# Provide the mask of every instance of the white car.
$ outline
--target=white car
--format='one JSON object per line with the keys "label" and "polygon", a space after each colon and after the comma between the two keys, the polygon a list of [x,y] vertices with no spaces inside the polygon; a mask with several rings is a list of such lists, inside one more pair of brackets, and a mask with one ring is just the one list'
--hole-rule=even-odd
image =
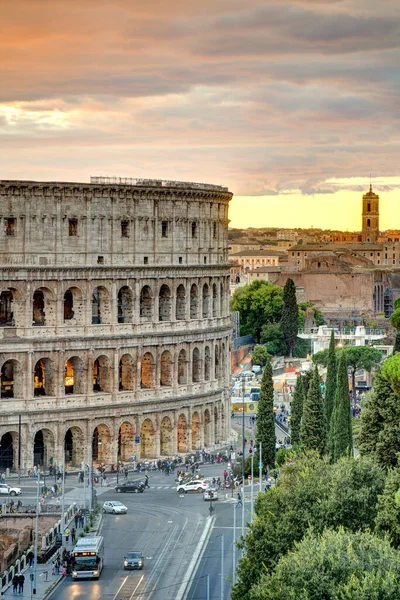
{"label": "white car", "polygon": [[103,513],[122,514],[126,514],[128,509],[125,505],[118,501],[108,501],[103,504]]}
{"label": "white car", "polygon": [[0,484],[0,494],[13,496],[20,495],[22,492],[21,488],[12,486],[10,486],[7,484]]}
{"label": "white car", "polygon": [[203,496],[204,501],[218,500],[218,494],[217,490],[212,488],[209,488],[204,491]]}
{"label": "white car", "polygon": [[203,493],[207,489],[209,485],[207,481],[203,480],[194,480],[184,483],[179,483],[177,487],[177,492],[182,493],[192,492]]}

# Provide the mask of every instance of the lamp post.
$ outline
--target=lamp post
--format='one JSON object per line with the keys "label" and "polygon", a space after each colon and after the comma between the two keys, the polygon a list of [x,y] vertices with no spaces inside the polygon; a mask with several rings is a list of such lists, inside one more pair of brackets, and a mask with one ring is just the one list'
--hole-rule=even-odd
{"label": "lamp post", "polygon": [[243,493],[242,502],[242,534],[243,538],[244,536],[245,510],[244,509],[245,492],[244,488],[245,484],[245,377],[242,372],[242,495]]}
{"label": "lamp post", "polygon": [[35,531],[34,556],[34,562],[33,585],[33,589],[32,591],[34,595],[36,594],[37,576],[37,569],[38,547],[38,542],[39,520],[40,503],[39,501],[40,479],[40,470],[38,470],[37,477],[37,485],[36,508]]}

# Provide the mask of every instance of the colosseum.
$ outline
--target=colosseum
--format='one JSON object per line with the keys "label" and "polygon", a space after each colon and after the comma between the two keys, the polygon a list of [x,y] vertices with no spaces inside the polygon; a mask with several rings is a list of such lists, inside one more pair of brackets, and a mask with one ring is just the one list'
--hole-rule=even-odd
{"label": "colosseum", "polygon": [[92,177],[91,184],[0,180],[0,197],[3,233],[0,243],[0,333],[1,359],[0,470],[65,464],[80,467],[85,460],[105,463],[174,455],[208,447],[228,437],[231,322],[229,316],[229,273],[227,253],[228,204],[233,194],[223,187],[205,184]]}

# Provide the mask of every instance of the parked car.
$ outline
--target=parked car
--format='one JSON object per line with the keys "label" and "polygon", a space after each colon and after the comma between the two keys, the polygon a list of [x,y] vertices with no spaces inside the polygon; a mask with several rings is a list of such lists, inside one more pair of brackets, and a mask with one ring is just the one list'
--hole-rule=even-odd
{"label": "parked car", "polygon": [[140,493],[144,491],[145,487],[143,482],[141,481],[131,481],[129,482],[125,482],[116,486],[115,491],[120,493],[127,492]]}
{"label": "parked car", "polygon": [[218,500],[218,494],[217,490],[210,488],[209,488],[204,491],[203,496],[204,501]]}
{"label": "parked car", "polygon": [[125,505],[118,501],[108,501],[103,504],[103,513],[122,514],[126,514],[128,509]]}
{"label": "parked car", "polygon": [[21,488],[12,486],[10,486],[7,484],[0,484],[0,494],[13,496],[20,495],[22,492]]}
{"label": "parked car", "polygon": [[144,560],[142,552],[138,551],[129,551],[124,558],[124,570],[133,569],[143,569],[144,564]]}
{"label": "parked car", "polygon": [[176,490],[180,493],[196,492],[201,493],[205,491],[208,487],[207,481],[203,480],[191,480],[193,481],[179,483]]}

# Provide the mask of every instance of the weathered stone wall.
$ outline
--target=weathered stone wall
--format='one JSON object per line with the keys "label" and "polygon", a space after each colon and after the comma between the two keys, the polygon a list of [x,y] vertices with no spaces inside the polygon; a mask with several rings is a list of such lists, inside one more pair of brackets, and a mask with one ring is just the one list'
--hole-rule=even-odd
{"label": "weathered stone wall", "polygon": [[139,458],[192,451],[228,436],[231,321],[229,315],[229,268],[227,264],[227,210],[231,195],[225,188],[173,183],[116,186],[2,181],[0,185],[0,205],[5,234],[0,240],[0,347],[1,387],[0,440],[8,447],[0,466],[17,468],[18,416],[22,415],[21,468],[52,463],[60,465],[64,461],[78,466],[92,453],[94,461],[114,463],[119,459]]}

